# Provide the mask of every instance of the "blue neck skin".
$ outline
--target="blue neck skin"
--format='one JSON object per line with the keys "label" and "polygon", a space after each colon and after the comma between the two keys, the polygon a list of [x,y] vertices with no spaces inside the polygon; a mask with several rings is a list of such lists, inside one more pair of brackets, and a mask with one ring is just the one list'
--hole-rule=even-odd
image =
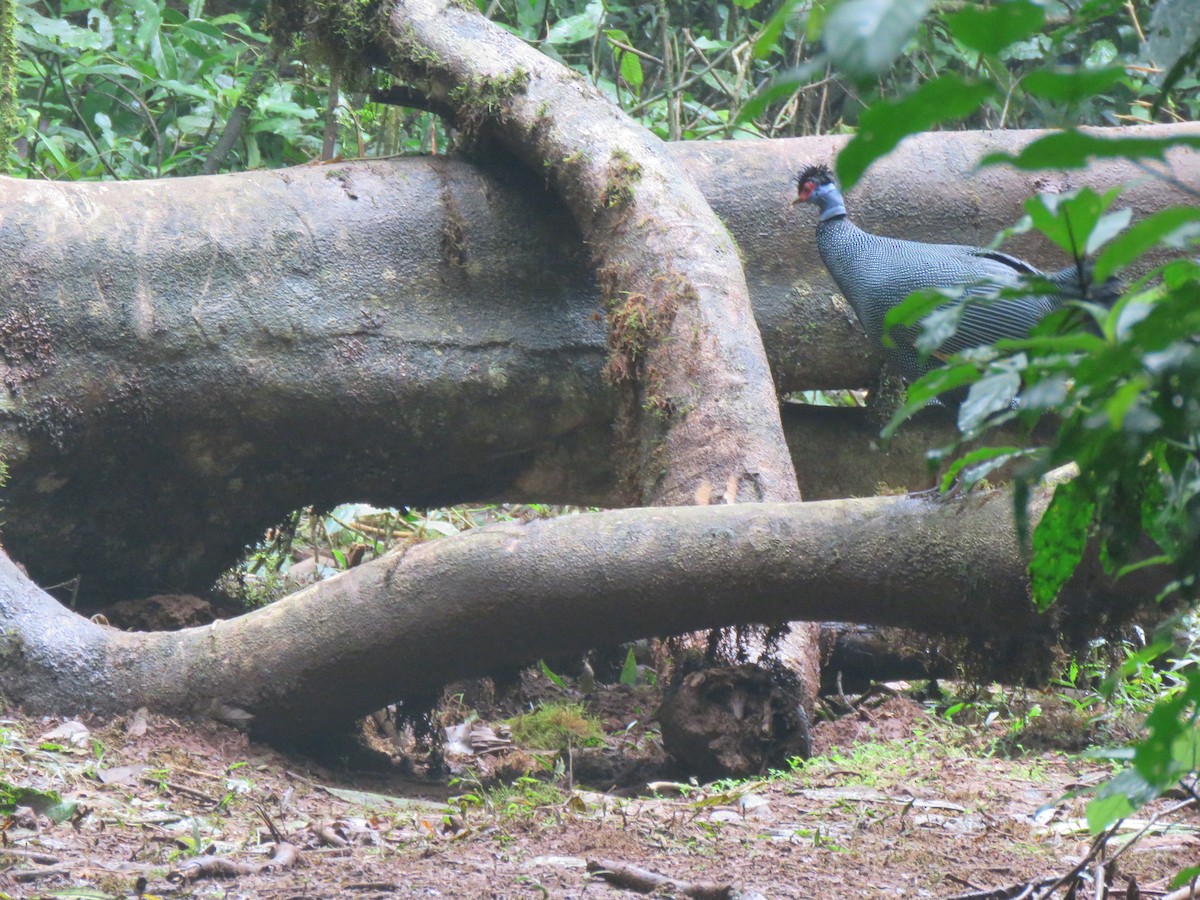
{"label": "blue neck skin", "polygon": [[837,217],[846,215],[846,211],[840,191],[835,184],[829,183],[816,188],[810,197],[810,202],[815,202],[820,210],[819,222],[824,222]]}

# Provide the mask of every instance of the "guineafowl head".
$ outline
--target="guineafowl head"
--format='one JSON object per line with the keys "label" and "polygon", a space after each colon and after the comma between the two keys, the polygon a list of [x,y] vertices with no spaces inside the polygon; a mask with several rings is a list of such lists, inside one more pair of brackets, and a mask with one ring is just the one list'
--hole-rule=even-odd
{"label": "guineafowl head", "polygon": [[805,202],[810,200],[815,192],[822,186],[834,184],[834,177],[829,167],[824,164],[815,164],[806,167],[800,171],[796,178],[798,194],[798,202]]}
{"label": "guineafowl head", "polygon": [[797,200],[793,203],[813,202],[821,211],[820,221],[825,221],[836,216],[845,215],[845,210],[840,192],[829,167],[823,164],[816,164],[805,167],[797,176]]}

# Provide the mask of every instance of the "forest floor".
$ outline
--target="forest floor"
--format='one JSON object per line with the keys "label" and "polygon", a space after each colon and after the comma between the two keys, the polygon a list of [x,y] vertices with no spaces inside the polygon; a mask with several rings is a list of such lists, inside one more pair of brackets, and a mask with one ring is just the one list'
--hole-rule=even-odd
{"label": "forest floor", "polygon": [[[1019,750],[1001,740],[1005,726],[996,722],[973,729],[952,725],[909,698],[884,695],[816,728],[816,756],[764,778],[699,786],[658,780],[652,793],[570,784],[562,772],[553,784],[530,776],[490,789],[472,780],[470,761],[456,760],[457,779],[422,780],[410,769],[369,773],[327,768],[251,743],[242,734],[212,723],[187,723],[141,714],[113,722],[30,719],[12,711],[0,723],[0,791],[8,794],[0,837],[0,898],[281,898],[612,898],[638,895],[588,873],[589,865],[617,871],[629,865],[676,880],[657,896],[802,898],[967,897],[978,899],[1037,896],[1086,857],[1093,842],[1084,818],[1085,798],[1073,794],[1104,781],[1113,767],[1059,750]],[[1109,898],[1162,897],[1173,874],[1200,860],[1200,814],[1165,799],[1137,812],[1106,845],[1107,858],[1120,851]],[[653,758],[655,730],[642,724],[648,699],[635,688],[607,688],[604,721],[610,757]],[[1077,897],[1095,896],[1086,883]]]}

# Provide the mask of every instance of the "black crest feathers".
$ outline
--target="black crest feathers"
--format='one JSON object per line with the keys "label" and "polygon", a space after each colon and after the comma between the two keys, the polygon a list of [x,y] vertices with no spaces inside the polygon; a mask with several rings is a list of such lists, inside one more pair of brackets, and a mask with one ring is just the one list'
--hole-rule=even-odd
{"label": "black crest feathers", "polygon": [[834,182],[834,177],[832,172],[828,166],[824,164],[810,165],[801,170],[797,176],[797,184],[802,184],[807,181],[812,181],[819,185],[828,184]]}

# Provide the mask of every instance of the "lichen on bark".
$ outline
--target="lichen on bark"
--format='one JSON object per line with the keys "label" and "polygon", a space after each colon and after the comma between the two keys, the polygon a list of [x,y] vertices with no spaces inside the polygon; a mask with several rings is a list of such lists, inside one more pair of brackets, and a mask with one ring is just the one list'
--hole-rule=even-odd
{"label": "lichen on bark", "polygon": [[19,51],[15,35],[16,22],[15,13],[17,0],[0,0],[0,154],[7,155],[10,145],[20,132],[20,116],[16,93],[16,73],[19,55]]}

